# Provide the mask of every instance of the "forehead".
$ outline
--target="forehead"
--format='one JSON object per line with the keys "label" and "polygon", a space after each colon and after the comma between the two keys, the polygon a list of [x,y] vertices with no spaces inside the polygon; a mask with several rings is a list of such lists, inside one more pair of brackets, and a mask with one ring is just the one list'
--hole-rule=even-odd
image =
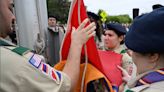
{"label": "forehead", "polygon": [[105,30],[105,34],[113,34],[116,33],[112,30]]}

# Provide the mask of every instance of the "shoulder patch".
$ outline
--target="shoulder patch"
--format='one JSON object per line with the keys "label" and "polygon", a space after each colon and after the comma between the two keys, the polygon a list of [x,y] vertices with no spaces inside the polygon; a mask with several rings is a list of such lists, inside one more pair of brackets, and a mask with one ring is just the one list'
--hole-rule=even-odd
{"label": "shoulder patch", "polygon": [[121,51],[120,54],[123,54],[127,52],[128,51],[124,49],[124,50]]}
{"label": "shoulder patch", "polygon": [[48,66],[47,65],[43,63],[42,66],[42,71],[47,74],[48,74]]}
{"label": "shoulder patch", "polygon": [[20,55],[24,55],[29,52],[31,51],[27,48],[19,46],[20,47],[17,47],[14,49],[12,51]]}
{"label": "shoulder patch", "polygon": [[39,68],[44,75],[45,73],[45,75],[50,77],[52,79],[58,84],[60,84],[60,83],[62,76],[60,72],[55,70],[54,68],[43,62],[42,62]]}
{"label": "shoulder patch", "polygon": [[34,67],[39,68],[40,64],[41,66],[42,59],[38,56],[35,54],[33,54],[33,55],[29,61],[29,63],[33,65]]}
{"label": "shoulder patch", "polygon": [[129,89],[124,92],[135,92]]}
{"label": "shoulder patch", "polygon": [[57,84],[60,84],[61,79],[59,78],[61,78],[61,74],[60,73],[56,71],[52,68],[50,72],[50,75],[53,80],[56,81]]}

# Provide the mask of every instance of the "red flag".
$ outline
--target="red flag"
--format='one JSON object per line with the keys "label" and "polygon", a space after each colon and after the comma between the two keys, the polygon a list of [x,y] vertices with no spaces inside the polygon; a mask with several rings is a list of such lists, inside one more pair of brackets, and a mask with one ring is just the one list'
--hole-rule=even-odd
{"label": "red flag", "polygon": [[118,87],[122,82],[122,75],[121,71],[117,68],[118,65],[121,66],[122,62],[121,58],[122,60],[122,55],[120,54],[118,54],[112,51],[101,51],[100,49],[99,54],[101,61],[102,66],[104,70],[103,72],[106,76],[108,79],[112,84],[113,85]]}
{"label": "red flag", "polygon": [[[73,0],[72,4],[71,5],[70,12],[67,25],[67,31],[65,36],[64,39],[61,49],[61,60],[66,60],[68,55],[69,50],[71,41],[71,35],[72,27],[73,27],[77,28],[80,24],[85,18],[88,18],[86,11],[86,8],[85,8],[83,0]],[[96,46],[95,41],[94,43],[94,39],[95,38],[91,37],[86,44],[87,48],[88,60],[91,64],[95,66],[99,69],[101,70],[102,69],[101,66],[100,60]],[[82,54],[82,58],[86,57],[85,56],[84,49],[83,47]]]}
{"label": "red flag", "polygon": [[[109,63],[111,62],[105,62],[109,60],[116,60],[115,58],[118,58],[117,61],[119,60],[121,61],[121,56],[117,54],[117,55],[115,54],[104,56],[103,55],[104,52],[99,54],[101,55],[99,56],[94,39],[95,38],[91,37],[86,44],[87,50],[88,59],[89,63],[90,63],[98,69],[113,83],[118,86],[122,82],[121,73],[116,70],[117,72],[112,73],[110,72],[113,68],[116,69],[114,62],[112,61],[112,64]],[[60,52],[61,56],[61,60],[67,60],[67,58],[70,46],[71,41],[71,37],[72,27],[78,28],[78,27],[85,18],[88,18],[84,4],[83,0],[73,0],[71,6],[68,20],[67,27],[67,31],[62,44]],[[85,56],[84,49],[83,47],[81,58],[83,59]],[[113,78],[115,80],[110,80]],[[100,62],[100,56],[101,57],[101,60]],[[102,57],[105,57],[103,60]],[[121,64],[116,64],[119,65]],[[119,62],[115,62],[117,63]],[[117,76],[118,74],[118,78]]]}

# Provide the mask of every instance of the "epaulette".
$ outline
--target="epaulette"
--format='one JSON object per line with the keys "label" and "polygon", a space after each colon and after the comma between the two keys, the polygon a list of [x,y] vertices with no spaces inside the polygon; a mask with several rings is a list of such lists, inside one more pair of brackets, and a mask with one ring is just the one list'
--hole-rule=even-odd
{"label": "epaulette", "polygon": [[135,92],[129,89],[125,91],[128,92]]}
{"label": "epaulette", "polygon": [[11,50],[12,51],[22,56],[28,53],[29,52],[31,51],[27,48],[20,46],[18,47],[17,47]]}
{"label": "epaulette", "polygon": [[123,54],[127,52],[127,50],[125,49],[121,51],[120,54]]}
{"label": "epaulette", "polygon": [[0,38],[0,46],[4,46],[3,47],[12,51],[22,56],[28,53],[29,52],[31,51],[27,48],[21,46],[17,46],[6,40]]}

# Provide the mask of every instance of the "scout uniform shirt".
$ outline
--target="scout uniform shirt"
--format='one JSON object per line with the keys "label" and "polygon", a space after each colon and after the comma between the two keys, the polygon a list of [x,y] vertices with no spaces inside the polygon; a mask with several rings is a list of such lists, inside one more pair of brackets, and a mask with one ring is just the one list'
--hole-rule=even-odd
{"label": "scout uniform shirt", "polygon": [[117,49],[113,51],[122,55],[122,66],[128,73],[130,75],[133,77],[137,76],[136,75],[136,67],[133,61],[132,60],[132,59],[127,53],[125,49],[124,45],[119,45],[121,46]]}
{"label": "scout uniform shirt", "polygon": [[61,72],[56,70],[43,62],[43,59],[38,55],[31,52],[27,49],[22,47],[17,47],[10,44],[5,40],[1,38],[0,39],[0,92],[68,92],[70,91],[71,83],[71,82],[68,76],[65,74]]}
{"label": "scout uniform shirt", "polygon": [[164,68],[156,70],[152,71],[149,71],[145,73],[139,75],[135,78],[131,79],[128,83],[128,85],[131,89],[126,90],[125,92],[164,92]]}

